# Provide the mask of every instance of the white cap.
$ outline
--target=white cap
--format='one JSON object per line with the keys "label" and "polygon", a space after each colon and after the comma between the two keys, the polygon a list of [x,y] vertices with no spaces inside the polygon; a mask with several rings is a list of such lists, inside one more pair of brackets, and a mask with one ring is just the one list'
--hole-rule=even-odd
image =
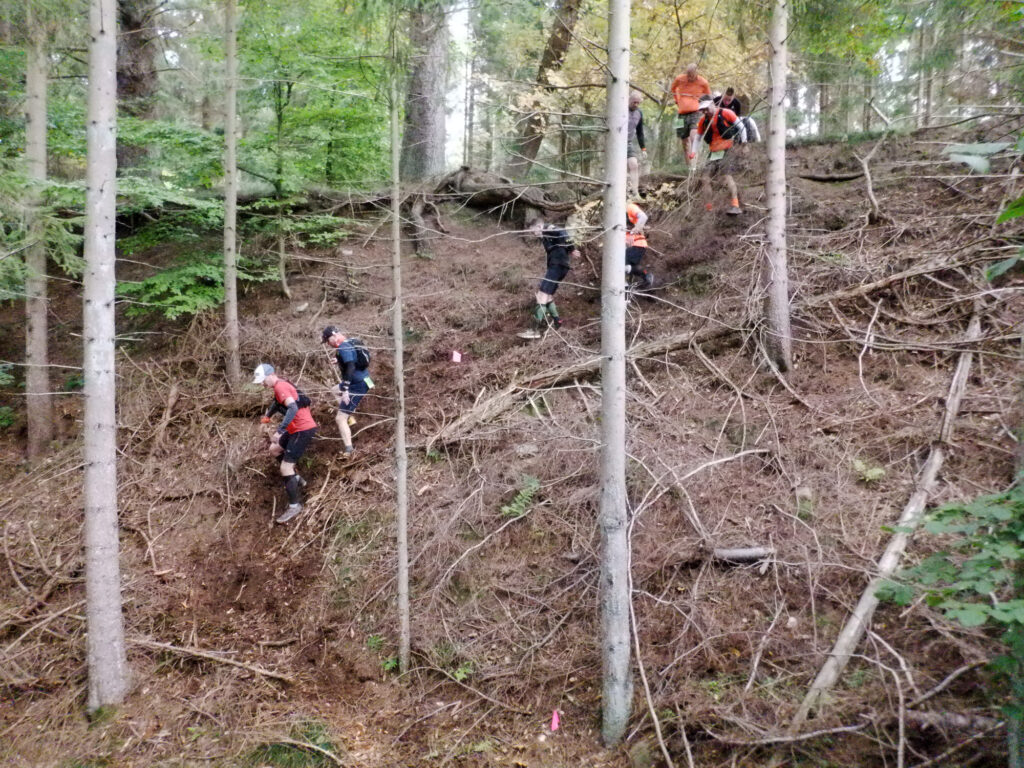
{"label": "white cap", "polygon": [[262,384],[266,378],[274,373],[274,369],[273,366],[264,363],[257,366],[254,372],[253,384]]}

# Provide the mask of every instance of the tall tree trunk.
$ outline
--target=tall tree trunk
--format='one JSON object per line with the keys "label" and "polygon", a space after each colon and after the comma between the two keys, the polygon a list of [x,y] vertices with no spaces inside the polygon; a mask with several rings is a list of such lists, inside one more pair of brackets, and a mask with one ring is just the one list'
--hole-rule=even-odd
{"label": "tall tree trunk", "polygon": [[928,75],[925,69],[925,56],[929,54],[925,49],[925,28],[923,27],[918,33],[918,102],[915,103],[918,108],[918,115],[916,115],[916,127],[923,128],[927,125],[928,116],[927,111],[926,87],[925,86],[928,81]]}
{"label": "tall tree trunk", "polygon": [[148,117],[152,115],[158,82],[154,58],[155,48],[153,44],[158,38],[155,20],[156,14],[163,3],[156,0],[117,0],[120,33],[118,54],[117,89],[119,106],[126,114],[137,117]]}
{"label": "tall tree trunk", "polygon": [[[583,0],[559,0],[554,12],[555,16],[549,37],[541,58],[536,81],[538,90],[550,87],[550,76],[561,69],[572,38],[572,33],[579,16]],[[537,156],[545,134],[546,120],[539,98],[532,106],[533,112],[524,120],[514,147],[514,155],[507,168],[507,174],[515,178],[520,178],[526,174]]]}
{"label": "tall tree trunk", "polygon": [[609,0],[606,167],[607,186],[604,198],[604,241],[602,267],[601,333],[602,367],[600,524],[602,545],[600,590],[603,682],[602,738],[605,746],[614,746],[623,738],[630,714],[632,691],[630,668],[630,562],[625,475],[625,407],[626,393],[625,288],[624,255],[625,249],[626,161],[628,115],[630,0]]}
{"label": "tall tree trunk", "polygon": [[88,710],[121,704],[129,684],[124,638],[120,579],[117,498],[115,394],[115,313],[116,116],[116,28],[115,0],[91,0],[89,18],[91,42],[89,60],[87,134],[87,188],[84,245],[86,268],[83,282],[84,394],[84,492],[87,613]]}
{"label": "tall tree trunk", "polygon": [[397,556],[397,592],[399,623],[399,666],[402,673],[409,670],[410,655],[409,557],[408,552],[408,492],[407,488],[408,462],[406,443],[405,414],[403,302],[401,275],[401,214],[400,159],[397,72],[392,72],[390,125],[391,131],[392,210],[391,233],[392,239],[393,305],[394,381],[396,396],[396,430],[395,437]]}
{"label": "tall tree trunk", "polygon": [[45,34],[41,25],[33,16],[31,1],[27,6],[29,34],[26,67],[26,137],[25,154],[30,178],[38,182],[41,188],[33,190],[28,223],[32,243],[26,253],[26,374],[25,383],[28,437],[27,448],[29,461],[34,461],[46,452],[52,437],[52,406],[48,372],[47,311],[47,253],[40,207],[42,203],[42,185],[47,177],[47,86],[48,70],[45,46]]}
{"label": "tall tree trunk", "polygon": [[789,11],[788,0],[775,0],[769,30],[769,44],[771,49],[770,74],[771,83],[769,125],[767,143],[768,168],[766,178],[766,193],[769,210],[767,225],[768,249],[767,290],[768,354],[781,372],[791,369],[791,336],[789,306],[786,231],[787,196],[785,171],[786,115],[785,95],[788,70],[787,52],[788,18]]}
{"label": "tall tree trunk", "polygon": [[237,264],[236,241],[238,182],[236,129],[237,115],[236,103],[237,71],[236,41],[237,29],[236,0],[225,0],[225,129],[224,172],[225,184],[223,256],[224,260],[225,332],[227,347],[227,373],[230,388],[234,390],[241,382],[240,353],[237,289]]}
{"label": "tall tree trunk", "polygon": [[863,87],[864,91],[862,113],[861,128],[863,132],[868,132],[871,130],[873,111],[871,107],[871,102],[873,98],[872,76],[870,73],[865,75],[864,85]]}
{"label": "tall tree trunk", "polygon": [[412,50],[412,65],[405,105],[405,123],[402,140],[401,166],[402,178],[408,181],[419,181],[442,172],[445,167],[445,100],[448,42],[445,8],[444,2],[435,2],[426,7],[418,8],[410,13],[409,38]]}

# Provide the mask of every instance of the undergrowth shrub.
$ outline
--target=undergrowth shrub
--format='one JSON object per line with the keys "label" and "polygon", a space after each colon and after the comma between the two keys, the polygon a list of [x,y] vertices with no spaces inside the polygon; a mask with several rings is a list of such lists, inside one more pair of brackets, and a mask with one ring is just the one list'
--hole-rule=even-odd
{"label": "undergrowth shrub", "polygon": [[[183,256],[178,265],[161,271],[142,281],[134,283],[118,282],[118,295],[130,301],[127,311],[128,316],[143,316],[149,314],[158,314],[171,320],[184,316],[191,316],[220,305],[224,299],[224,272],[222,255],[218,253],[202,253]],[[246,282],[263,282],[275,279],[276,275],[271,265],[251,259],[240,258],[238,262],[238,280]]]}
{"label": "undergrowth shrub", "polygon": [[279,768],[316,768],[320,766],[330,766],[334,764],[329,757],[309,747],[318,748],[338,756],[338,749],[332,742],[326,725],[316,721],[307,721],[296,725],[292,730],[288,741],[270,741],[257,747],[249,756],[248,764],[252,766],[275,766]]}

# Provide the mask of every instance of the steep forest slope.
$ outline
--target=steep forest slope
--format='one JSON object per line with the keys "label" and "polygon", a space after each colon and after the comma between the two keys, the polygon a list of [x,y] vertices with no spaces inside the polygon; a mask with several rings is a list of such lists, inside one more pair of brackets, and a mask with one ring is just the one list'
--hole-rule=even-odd
{"label": "steep forest slope", "polygon": [[[526,324],[543,251],[508,222],[458,206],[441,207],[448,233],[429,259],[406,259],[406,364],[411,442],[412,672],[396,675],[389,246],[376,219],[339,247],[293,253],[290,301],[268,282],[242,297],[243,362],[271,362],[314,397],[321,435],[301,467],[309,481],[307,511],[285,527],[271,522],[283,498],[273,463],[260,452],[257,421],[267,396],[255,387],[231,396],[224,381],[215,314],[180,325],[122,318],[119,398],[122,555],[133,694],[122,712],[87,723],[84,715],[79,397],[61,397],[61,443],[45,466],[26,474],[17,427],[2,432],[3,534],[0,760],[14,766],[344,765],[349,766],[650,766],[661,762],[651,712],[677,765],[766,765],[774,750],[791,765],[804,765],[1005,764],[1005,733],[984,666],[996,646],[986,632],[953,627],[925,604],[884,605],[824,712],[807,730],[826,734],[777,744],[884,548],[940,428],[953,370],[963,350],[977,352],[933,504],[1004,488],[1013,476],[1020,411],[1021,275],[1016,269],[988,283],[983,268],[1020,250],[1021,227],[994,224],[1001,203],[1020,194],[1015,156],[996,157],[991,175],[973,176],[941,154],[950,137],[933,132],[883,139],[864,175],[853,179],[876,143],[807,145],[790,150],[790,237],[796,369],[784,380],[762,362],[762,147],[747,147],[742,218],[704,213],[693,181],[649,189],[651,264],[659,286],[630,304],[627,333],[641,353],[630,367],[628,452],[637,668],[634,726],[621,752],[599,748],[600,668],[598,628],[599,247],[593,235],[558,296],[565,327],[532,344],[514,337]],[[363,338],[374,352],[374,389],[357,416],[355,460],[342,460],[332,413],[333,362],[319,346],[319,330],[329,322]],[[76,285],[65,282],[51,310],[58,364],[79,365],[80,308]],[[20,359],[20,305],[1,308],[4,359]],[[165,243],[122,264],[122,279],[171,260],[175,247]],[[775,555],[746,566],[714,558],[715,548],[769,546]],[[927,727],[927,714],[963,714],[968,729]],[[954,137],[964,141],[1013,133],[1006,125]],[[918,536],[909,552],[918,561],[936,542]],[[982,317],[981,339],[963,341],[974,314]],[[963,751],[937,757],[980,733]]]}

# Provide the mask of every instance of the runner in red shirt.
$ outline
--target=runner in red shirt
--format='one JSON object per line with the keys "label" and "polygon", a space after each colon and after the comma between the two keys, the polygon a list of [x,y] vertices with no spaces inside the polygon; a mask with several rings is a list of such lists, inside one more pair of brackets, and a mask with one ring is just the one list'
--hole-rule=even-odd
{"label": "runner in red shirt", "polygon": [[264,363],[255,368],[253,382],[273,390],[274,401],[260,421],[265,424],[269,424],[273,415],[278,412],[283,413],[283,418],[275,433],[270,438],[270,453],[280,461],[280,471],[290,504],[276,520],[280,524],[292,519],[302,511],[301,488],[306,486],[306,481],[296,473],[296,465],[311,441],[317,429],[317,425],[310,412],[308,398],[300,394],[293,384],[277,376],[273,367]]}

